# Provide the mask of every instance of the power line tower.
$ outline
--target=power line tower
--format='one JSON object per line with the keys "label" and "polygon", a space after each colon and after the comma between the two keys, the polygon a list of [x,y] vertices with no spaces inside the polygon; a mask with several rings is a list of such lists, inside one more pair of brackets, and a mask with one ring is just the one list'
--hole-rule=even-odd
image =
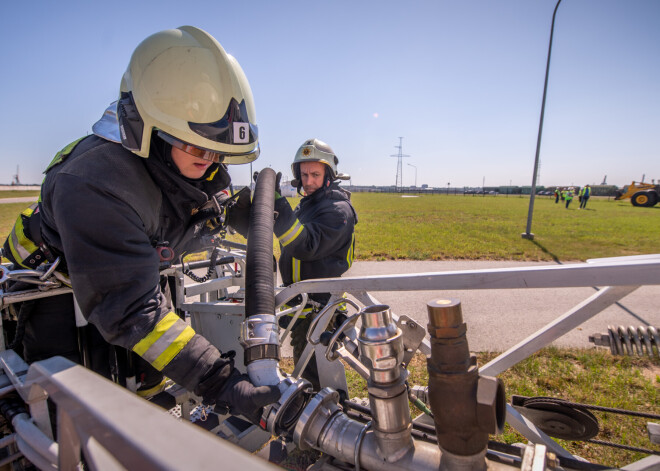
{"label": "power line tower", "polygon": [[398,154],[391,155],[391,157],[397,157],[398,160],[397,165],[396,182],[395,187],[396,191],[400,191],[402,188],[402,158],[411,156],[402,153],[402,141],[403,137],[399,137],[400,142],[398,146],[393,146],[398,149]]}
{"label": "power line tower", "polygon": [[12,182],[11,184],[12,186],[16,185],[20,185],[19,174],[19,166],[17,166],[17,170],[15,176],[14,174]]}

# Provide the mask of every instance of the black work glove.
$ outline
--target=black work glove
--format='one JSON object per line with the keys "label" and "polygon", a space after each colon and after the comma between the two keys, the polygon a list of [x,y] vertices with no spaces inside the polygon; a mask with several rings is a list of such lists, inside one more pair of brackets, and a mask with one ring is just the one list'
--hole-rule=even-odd
{"label": "black work glove", "polygon": [[226,211],[227,224],[233,228],[244,237],[247,238],[250,214],[252,202],[251,201],[251,192],[247,186],[241,192],[235,203],[229,206]]}
{"label": "black work glove", "polygon": [[240,374],[238,370],[234,369],[232,373],[225,383],[221,392],[216,401],[216,411],[221,412],[228,412],[234,415],[241,415],[247,418],[251,422],[258,425],[260,421],[263,411],[263,407],[275,402],[280,398],[281,394],[278,386],[254,386],[250,381],[248,376],[244,374]]}

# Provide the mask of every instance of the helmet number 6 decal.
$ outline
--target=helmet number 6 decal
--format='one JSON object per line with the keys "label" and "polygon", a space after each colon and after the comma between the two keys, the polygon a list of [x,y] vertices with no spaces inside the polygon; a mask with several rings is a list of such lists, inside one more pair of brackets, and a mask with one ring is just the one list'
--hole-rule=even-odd
{"label": "helmet number 6 decal", "polygon": [[233,144],[242,144],[249,143],[249,123],[239,122],[233,122]]}

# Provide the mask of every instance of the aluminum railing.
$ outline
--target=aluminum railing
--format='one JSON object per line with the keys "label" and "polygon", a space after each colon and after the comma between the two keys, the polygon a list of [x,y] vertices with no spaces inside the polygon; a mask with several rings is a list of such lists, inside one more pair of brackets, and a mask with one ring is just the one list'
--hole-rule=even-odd
{"label": "aluminum railing", "polygon": [[[0,353],[0,366],[4,373],[0,378],[3,396],[16,391],[29,406],[31,415],[20,413],[13,417],[14,435],[4,438],[2,442],[19,448],[10,460],[24,456],[40,469],[78,470],[83,458],[87,468],[95,470],[216,470],[230,463],[232,469],[277,469],[273,465],[186,421],[180,421],[160,408],[85,368],[61,357],[55,357],[28,365],[14,352],[9,350]],[[54,442],[46,398],[56,404],[58,442]]]}

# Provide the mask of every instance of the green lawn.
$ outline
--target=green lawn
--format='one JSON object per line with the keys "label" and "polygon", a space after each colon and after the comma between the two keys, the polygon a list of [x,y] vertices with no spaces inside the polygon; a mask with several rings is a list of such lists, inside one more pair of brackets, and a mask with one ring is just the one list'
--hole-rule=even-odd
{"label": "green lawn", "polygon": [[40,190],[4,190],[0,192],[0,199],[9,198],[23,197],[34,196],[39,196]]}
{"label": "green lawn", "polygon": [[[356,230],[356,257],[363,260],[409,259],[416,260],[466,259],[483,260],[574,261],[594,258],[654,253],[660,252],[660,205],[652,208],[633,207],[629,201],[617,201],[591,197],[586,210],[578,210],[577,197],[568,210],[547,197],[536,197],[532,228],[535,238],[532,242],[521,237],[526,227],[529,197],[438,195],[425,195],[417,197],[405,197],[395,194],[353,193],[352,198],[359,220]],[[5,239],[18,214],[30,203],[0,204],[0,238]],[[294,207],[299,199],[291,197],[290,202]]]}
{"label": "green lawn", "polygon": [[633,207],[630,202],[591,198],[586,209],[578,211],[577,197],[568,209],[545,196],[536,198],[531,232],[535,234],[534,242],[522,238],[521,233],[525,232],[529,202],[529,197],[438,195],[426,195],[414,198],[391,194],[355,193],[352,198],[360,220],[356,230],[356,251],[358,259],[411,259],[415,260],[476,259],[548,261],[554,259],[563,261],[660,252],[660,206],[649,208]]}

